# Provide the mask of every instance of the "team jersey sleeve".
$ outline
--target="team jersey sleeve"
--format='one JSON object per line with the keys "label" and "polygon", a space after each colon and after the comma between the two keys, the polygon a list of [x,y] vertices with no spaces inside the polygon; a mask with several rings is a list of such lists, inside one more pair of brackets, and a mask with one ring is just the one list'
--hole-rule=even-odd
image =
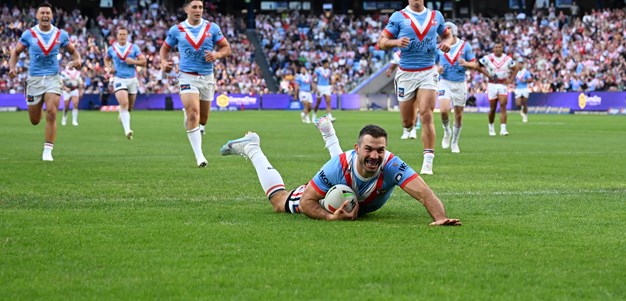
{"label": "team jersey sleeve", "polygon": [[210,30],[214,32],[212,33],[214,45],[215,45],[225,38],[225,37],[222,32],[220,27],[217,24],[213,23]]}
{"label": "team jersey sleeve", "polygon": [[323,195],[333,186],[340,183],[344,183],[341,181],[343,175],[340,160],[340,156],[334,156],[321,168],[309,183],[314,189]]}
{"label": "team jersey sleeve", "polygon": [[465,46],[465,53],[464,57],[465,61],[470,62],[474,61],[476,58],[472,48],[469,43],[466,43]]}
{"label": "team jersey sleeve", "polygon": [[65,47],[69,45],[70,43],[69,35],[68,34],[65,30],[61,30],[61,33],[59,38],[61,47]]}
{"label": "team jersey sleeve", "polygon": [[407,184],[414,179],[418,177],[418,174],[407,164],[403,160],[396,156],[395,156],[388,161],[384,171],[385,172],[384,176],[387,180],[387,178],[393,178],[396,185],[402,188]]}
{"label": "team jersey sleeve", "polygon": [[400,30],[400,22],[402,22],[400,19],[400,13],[398,12],[394,12],[391,16],[388,23],[385,28],[384,31],[385,32],[390,36],[394,38],[399,34]]}
{"label": "team jersey sleeve", "polygon": [[480,58],[478,62],[481,64],[479,65],[486,66],[487,66],[487,58],[486,56],[482,56],[484,57]]}
{"label": "team jersey sleeve", "polygon": [[133,43],[132,56],[133,57],[136,59],[142,56],[142,54],[138,46],[134,44]]}
{"label": "team jersey sleeve", "polygon": [[447,29],[445,25],[445,20],[442,14],[438,11],[436,11],[436,18],[438,26],[437,28],[437,32],[439,36],[443,37],[443,35]]}
{"label": "team jersey sleeve", "polygon": [[28,48],[30,45],[31,35],[29,31],[28,30],[23,32],[19,40],[20,43],[24,45],[24,46]]}
{"label": "team jersey sleeve", "polygon": [[177,38],[180,33],[177,26],[175,25],[171,27],[166,37],[165,42],[170,48],[172,48],[176,46],[178,42],[178,38]]}

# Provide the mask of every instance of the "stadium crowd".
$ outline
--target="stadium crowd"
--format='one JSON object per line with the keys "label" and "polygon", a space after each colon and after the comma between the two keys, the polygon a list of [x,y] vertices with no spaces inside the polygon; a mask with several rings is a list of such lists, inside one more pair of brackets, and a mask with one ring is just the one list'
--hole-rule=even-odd
{"label": "stadium crowd", "polygon": [[[505,52],[517,60],[523,60],[535,79],[530,86],[533,92],[623,90],[626,76],[625,44],[626,24],[626,11],[605,9],[592,11],[579,18],[566,11],[539,11],[531,17],[509,15],[501,18],[486,18],[478,15],[466,20],[455,20],[460,30],[460,37],[472,44],[477,58],[489,53],[494,42],[499,39],[505,41]],[[381,69],[391,56],[376,47],[376,42],[389,17],[388,15],[305,15],[294,11],[289,13],[257,15],[256,22],[258,36],[271,69],[280,83],[280,92],[292,93],[296,67],[304,63],[311,71],[325,59],[330,61],[334,76],[334,92],[339,93],[348,92],[369,75]],[[67,31],[81,53],[83,60],[82,72],[86,86],[85,93],[111,93],[110,76],[103,63],[104,50],[114,39],[115,29],[122,25],[130,29],[130,40],[138,45],[148,60],[147,68],[139,68],[140,93],[176,93],[178,88],[175,80],[176,70],[166,74],[161,70],[158,52],[165,38],[168,28],[185,17],[182,9],[173,14],[157,4],[141,9],[130,9],[114,13],[115,17],[100,15],[93,21],[81,15],[79,10],[67,11],[55,9],[55,26]],[[231,15],[222,15],[209,8],[205,18],[218,24],[231,45],[233,55],[216,63],[217,92],[264,94],[269,92],[260,69],[254,61],[254,45],[246,38],[244,20]],[[35,24],[35,7],[20,8],[4,5],[0,9],[0,37],[3,42],[0,47],[0,93],[24,93],[22,84],[27,74],[28,56],[23,53],[18,62],[19,76],[11,81],[8,76],[8,62],[11,50],[17,42],[22,32]],[[486,91],[486,80],[480,73],[468,74],[471,92],[480,93]],[[176,63],[176,53],[172,58]]]}

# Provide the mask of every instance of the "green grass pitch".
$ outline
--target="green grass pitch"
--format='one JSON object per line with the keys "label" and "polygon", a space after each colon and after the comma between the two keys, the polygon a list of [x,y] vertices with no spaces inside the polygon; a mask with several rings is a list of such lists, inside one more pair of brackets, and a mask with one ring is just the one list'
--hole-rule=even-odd
{"label": "green grass pitch", "polygon": [[[424,179],[445,204],[449,216],[463,220],[462,227],[429,227],[430,217],[424,208],[398,188],[384,208],[356,222],[328,222],[272,212],[250,163],[240,156],[220,157],[220,145],[251,130],[260,133],[262,149],[290,188],[307,182],[328,158],[321,136],[314,126],[300,123],[298,112],[274,111],[212,112],[202,146],[210,167],[198,169],[182,124],[182,112],[140,111],[131,113],[135,140],[127,141],[115,113],[80,111],[78,127],[59,125],[53,162],[41,162],[44,123],[32,127],[25,112],[0,113],[0,300],[579,300],[626,300],[626,118],[619,116],[531,115],[529,124],[522,124],[517,113],[509,114],[508,137],[488,137],[486,114],[466,114],[460,145],[462,153],[455,155],[441,149],[440,117],[435,117],[438,134],[434,174]],[[354,146],[359,129],[368,122],[382,125],[389,133],[388,149],[419,171],[422,149],[420,140],[401,140],[400,116],[397,112],[337,112],[335,127],[344,150]]]}

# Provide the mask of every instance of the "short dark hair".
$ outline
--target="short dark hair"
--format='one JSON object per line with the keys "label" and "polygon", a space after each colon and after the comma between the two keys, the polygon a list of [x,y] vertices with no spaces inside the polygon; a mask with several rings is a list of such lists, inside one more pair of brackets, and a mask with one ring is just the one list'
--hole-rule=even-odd
{"label": "short dark hair", "polygon": [[323,65],[329,62],[328,59],[324,59],[323,61],[322,59],[322,65]]}
{"label": "short dark hair", "polygon": [[386,141],[388,136],[386,131],[381,127],[376,125],[370,124],[371,125],[367,125],[361,129],[358,139],[358,143],[361,144],[362,139],[365,135],[369,135],[373,137],[373,138],[377,138],[384,137]]}
{"label": "short dark hair", "polygon": [[40,8],[45,7],[47,7],[51,9],[52,11],[53,9],[53,8],[52,4],[46,1],[38,5],[37,10],[37,12]]}
{"label": "short dark hair", "polygon": [[185,7],[190,4],[190,3],[195,1],[199,1],[203,3],[203,7],[204,5],[204,1],[200,0],[185,0],[184,5]]}
{"label": "short dark hair", "polygon": [[130,33],[130,32],[127,27],[123,26],[119,26],[116,31],[117,34],[120,30],[124,30],[128,33]]}

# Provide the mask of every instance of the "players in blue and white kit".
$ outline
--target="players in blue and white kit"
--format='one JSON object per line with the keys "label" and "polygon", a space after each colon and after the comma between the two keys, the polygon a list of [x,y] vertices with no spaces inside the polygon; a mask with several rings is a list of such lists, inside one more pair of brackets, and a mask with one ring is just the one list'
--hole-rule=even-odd
{"label": "players in blue and white kit", "polygon": [[[439,51],[435,61],[438,63],[438,71],[440,75],[438,99],[439,100],[442,123],[444,131],[442,142],[442,148],[445,149],[451,148],[452,153],[460,153],[458,143],[462,127],[462,117],[467,97],[466,69],[473,69],[483,72],[476,60],[475,55],[470,44],[458,38],[458,28],[454,23],[446,22],[446,26],[451,32],[454,38],[450,51],[446,53]],[[450,109],[450,101],[454,108],[454,126],[453,131],[450,127],[449,115]]]}
{"label": "players in blue and white kit", "polygon": [[25,91],[30,122],[35,126],[40,122],[44,103],[46,108],[46,122],[44,150],[42,156],[43,161],[53,161],[52,152],[56,138],[56,118],[62,90],[62,84],[59,72],[59,62],[57,58],[62,47],[71,55],[71,60],[68,64],[70,68],[80,68],[81,62],[80,56],[71,42],[67,32],[57,28],[51,24],[53,17],[53,10],[51,4],[45,2],[38,6],[36,13],[37,25],[23,32],[16,46],[11,52],[9,63],[9,75],[12,79],[17,76],[16,66],[19,55],[27,48],[30,60],[28,71],[27,84]]}
{"label": "players in blue and white kit", "polygon": [[[399,187],[424,205],[434,221],[430,225],[461,225],[460,220],[448,218],[442,203],[418,174],[402,160],[387,150],[387,133],[377,125],[368,125],[361,129],[355,149],[343,153],[341,149],[331,121],[328,117],[322,117],[318,121],[317,125],[325,141],[331,158],[307,184],[290,191],[286,190],[282,178],[269,162],[260,147],[260,138],[256,133],[250,132],[240,139],[228,141],[221,149],[222,156],[237,154],[249,158],[255,169],[262,187],[276,212],[303,213],[312,219],[335,220],[354,220],[359,216],[378,210],[389,200],[395,187]],[[346,212],[347,201],[333,213],[326,211],[319,202],[331,187],[338,184],[344,184],[350,186],[357,193],[358,203],[351,212]]]}
{"label": "players in blue and white kit", "polygon": [[[105,66],[114,74],[113,83],[116,98],[120,106],[119,115],[125,135],[129,140],[133,140],[133,132],[130,126],[130,111],[131,113],[137,96],[138,88],[138,83],[136,71],[136,66],[146,66],[147,60],[141,52],[138,46],[128,41],[128,29],[123,27],[119,27],[116,33],[116,42],[111,45],[107,50],[105,58]],[[110,67],[113,62],[113,68]]]}
{"label": "players in blue and white kit", "polygon": [[171,27],[160,51],[161,68],[166,72],[170,72],[174,66],[169,57],[171,49],[177,46],[180,54],[179,71],[178,79],[180,97],[185,109],[186,127],[189,140],[195,155],[198,167],[206,167],[208,163],[202,152],[202,139],[201,135],[207,122],[211,104],[213,100],[215,88],[214,69],[214,61],[231,55],[231,49],[229,44],[218,25],[202,18],[204,9],[202,0],[186,0],[184,6],[187,17],[185,21]]}
{"label": "players in blue and white kit", "polygon": [[315,69],[314,76],[314,80],[316,83],[316,89],[318,93],[318,96],[316,104],[314,108],[313,116],[313,120],[317,119],[317,112],[320,106],[322,99],[324,99],[326,106],[326,114],[330,119],[334,121],[335,119],[332,114],[331,102],[332,88],[332,71],[328,60],[324,59],[322,62],[322,66]]}
{"label": "players in blue and white kit", "polygon": [[530,91],[528,85],[533,79],[533,77],[529,70],[524,66],[524,62],[523,58],[518,58],[518,66],[522,69],[517,72],[516,79],[516,85],[514,93],[516,98],[516,104],[520,109],[520,114],[524,123],[528,122],[528,116],[527,118],[528,108],[528,100]]}
{"label": "players in blue and white kit", "polygon": [[489,75],[488,90],[488,97],[490,104],[490,111],[488,115],[489,125],[489,136],[496,136],[494,125],[496,111],[498,103],[500,104],[500,118],[501,126],[500,135],[505,136],[509,134],[506,127],[507,117],[506,107],[508,102],[508,90],[507,85],[513,82],[513,78],[517,72],[517,67],[513,59],[509,56],[503,53],[504,50],[502,42],[498,41],[494,44],[493,53],[480,58],[479,63],[483,66],[485,66]]}
{"label": "players in blue and white kit", "polygon": [[[312,87],[312,78],[305,67],[301,65],[300,69],[300,73],[297,74],[295,78],[295,94],[303,106],[303,110],[301,113],[301,119],[303,123],[311,123],[311,119],[308,113],[311,111],[312,99],[312,93],[311,95]],[[315,119],[315,117],[312,118]]]}
{"label": "players in blue and white kit", "polygon": [[[424,158],[420,174],[433,174],[433,168],[435,137],[435,129],[433,119],[433,113],[437,98],[438,74],[435,64],[435,58],[438,48],[444,52],[448,52],[452,43],[452,36],[445,26],[444,18],[440,12],[426,8],[423,0],[409,0],[409,4],[405,9],[394,12],[391,16],[387,25],[378,40],[379,47],[384,50],[398,47],[401,51],[399,69],[396,73],[395,82],[402,120],[404,128],[411,129],[415,124],[415,114],[419,111],[423,126],[422,131],[422,138]],[[441,43],[437,46],[437,36],[442,37]]]}

